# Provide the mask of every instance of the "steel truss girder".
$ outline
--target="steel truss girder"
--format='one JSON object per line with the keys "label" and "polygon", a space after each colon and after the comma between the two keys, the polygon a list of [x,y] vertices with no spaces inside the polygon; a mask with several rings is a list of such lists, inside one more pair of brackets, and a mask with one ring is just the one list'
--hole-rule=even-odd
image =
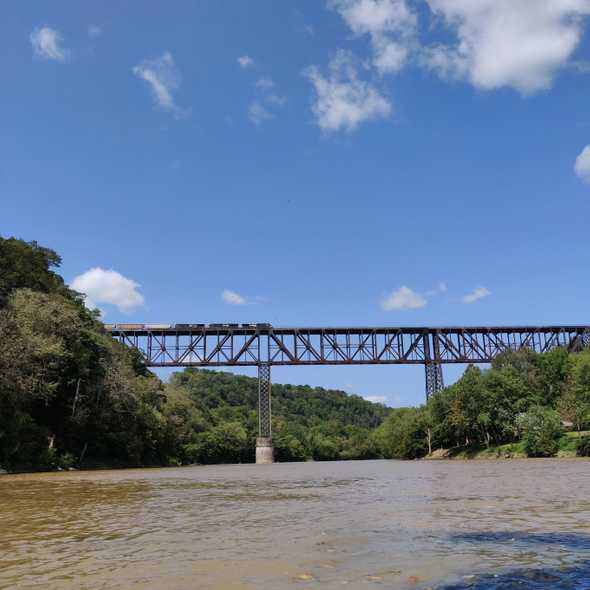
{"label": "steel truss girder", "polygon": [[176,367],[257,366],[261,364],[276,365],[420,364],[489,363],[502,351],[528,348],[537,352],[545,352],[558,346],[578,351],[590,345],[590,325],[575,326],[521,327],[383,328],[283,328],[249,329],[243,328],[179,330],[172,328],[164,330],[110,330],[111,334],[122,343],[140,350],[149,367]]}

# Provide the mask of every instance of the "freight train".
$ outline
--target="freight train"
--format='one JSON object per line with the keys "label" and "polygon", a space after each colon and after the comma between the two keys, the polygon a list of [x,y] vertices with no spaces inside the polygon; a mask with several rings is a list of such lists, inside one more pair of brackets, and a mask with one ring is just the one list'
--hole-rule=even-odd
{"label": "freight train", "polygon": [[206,324],[202,323],[190,324],[180,323],[182,324],[150,324],[128,323],[120,323],[116,324],[103,324],[106,331],[166,331],[170,330],[185,331],[209,329],[268,329],[272,327],[270,323],[214,323]]}

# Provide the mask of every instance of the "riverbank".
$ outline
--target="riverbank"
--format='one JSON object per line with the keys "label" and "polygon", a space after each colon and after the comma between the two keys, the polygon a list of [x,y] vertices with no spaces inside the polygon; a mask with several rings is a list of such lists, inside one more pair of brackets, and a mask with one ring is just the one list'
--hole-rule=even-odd
{"label": "riverbank", "polygon": [[[438,449],[423,459],[427,460],[455,459],[466,460],[485,460],[508,459],[524,459],[528,458],[522,441],[495,445],[488,447],[479,445],[466,447],[457,447],[449,449]],[[557,454],[554,458],[576,458],[576,445],[579,438],[590,435],[590,431],[584,431],[580,432],[568,432],[563,434],[559,440],[559,449]]]}

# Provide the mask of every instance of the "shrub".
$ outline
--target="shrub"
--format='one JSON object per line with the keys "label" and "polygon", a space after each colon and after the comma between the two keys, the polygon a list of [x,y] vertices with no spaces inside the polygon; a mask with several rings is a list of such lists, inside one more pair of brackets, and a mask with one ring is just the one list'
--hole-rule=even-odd
{"label": "shrub", "polygon": [[539,406],[534,406],[525,414],[520,418],[520,425],[522,429],[523,437],[523,447],[528,457],[550,457],[556,455],[559,447],[558,440],[562,432],[560,420],[558,415],[555,411]]}
{"label": "shrub", "polygon": [[77,462],[76,458],[71,452],[66,452],[60,456],[57,460],[57,466],[62,469],[66,469],[66,470],[74,468]]}
{"label": "shrub", "polygon": [[576,455],[579,457],[590,457],[590,437],[582,437],[577,441],[576,450]]}

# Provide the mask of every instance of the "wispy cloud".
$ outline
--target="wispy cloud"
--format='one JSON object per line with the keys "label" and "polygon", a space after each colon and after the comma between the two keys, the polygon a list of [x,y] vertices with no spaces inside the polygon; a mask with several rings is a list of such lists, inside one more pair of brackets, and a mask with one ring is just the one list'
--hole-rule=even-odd
{"label": "wispy cloud", "polygon": [[577,176],[586,183],[590,183],[590,145],[587,145],[577,157],[575,162],[574,169]]}
{"label": "wispy cloud", "polygon": [[382,299],[381,304],[382,309],[386,311],[419,309],[427,305],[431,298],[447,292],[448,288],[446,283],[441,281],[435,288],[419,293],[404,285],[390,293]]}
{"label": "wispy cloud", "polygon": [[401,286],[401,287],[393,291],[382,300],[381,306],[384,311],[403,310],[410,310],[422,308],[427,305],[427,298],[406,286]]}
{"label": "wispy cloud", "polygon": [[491,293],[487,288],[483,287],[477,287],[472,292],[467,294],[462,297],[461,301],[466,304],[471,304],[481,299],[491,295]]}
{"label": "wispy cloud", "polygon": [[64,37],[58,31],[47,26],[42,27],[34,30],[30,35],[30,39],[33,49],[35,55],[41,58],[63,62],[67,59],[69,52],[60,45]]}
{"label": "wispy cloud", "polygon": [[417,17],[405,0],[331,0],[331,6],[339,12],[351,30],[356,35],[369,35],[373,51],[372,65],[381,73],[394,73],[402,69],[408,60],[417,30]]}
{"label": "wispy cloud", "polygon": [[257,79],[256,84],[255,84],[257,88],[268,90],[272,89],[274,86],[274,81],[269,78],[263,78],[265,77]]}
{"label": "wispy cloud", "polygon": [[441,281],[437,286],[437,287],[426,292],[424,296],[429,297],[435,296],[439,294],[447,292],[448,288],[446,283]]}
{"label": "wispy cloud", "polygon": [[340,49],[329,65],[329,72],[327,76],[323,75],[315,65],[306,69],[304,73],[313,85],[315,92],[315,98],[312,107],[318,126],[325,132],[335,132],[341,130],[353,131],[362,123],[375,119],[388,117],[392,110],[391,103],[376,87],[365,81],[359,79],[356,64],[353,55]]}
{"label": "wispy cloud", "polygon": [[254,84],[256,91],[256,98],[249,103],[248,112],[249,119],[258,126],[264,122],[275,118],[279,108],[284,106],[287,100],[285,96],[280,95],[276,90],[276,86],[273,80],[267,77],[260,77]]}
{"label": "wispy cloud", "polygon": [[246,69],[254,66],[255,62],[249,55],[238,56],[237,61],[240,67]]}
{"label": "wispy cloud", "polygon": [[106,270],[99,267],[95,267],[75,277],[71,283],[71,288],[86,295],[86,306],[93,310],[97,305],[104,304],[113,305],[123,312],[127,312],[144,305],[144,296],[139,292],[140,284],[113,270]]}
{"label": "wispy cloud", "polygon": [[271,112],[259,101],[255,100],[256,101],[251,102],[248,108],[248,114],[250,119],[254,124],[259,125],[265,121],[272,119],[276,116]]}
{"label": "wispy cloud", "polygon": [[230,305],[246,305],[248,302],[246,298],[238,293],[229,289],[225,289],[221,295],[222,300],[226,303]]}
{"label": "wispy cloud", "polygon": [[133,73],[147,83],[150,87],[155,100],[158,106],[164,110],[177,114],[181,114],[181,111],[174,101],[173,92],[180,86],[180,73],[176,67],[172,54],[166,50],[159,58],[151,60],[145,60],[133,68]]}

